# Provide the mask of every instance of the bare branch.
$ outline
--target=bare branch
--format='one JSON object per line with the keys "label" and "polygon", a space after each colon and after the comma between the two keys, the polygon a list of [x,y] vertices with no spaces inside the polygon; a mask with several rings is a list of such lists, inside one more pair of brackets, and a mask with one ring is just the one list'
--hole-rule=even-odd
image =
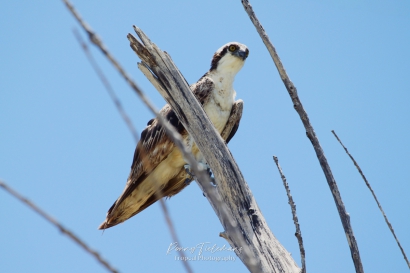
{"label": "bare branch", "polygon": [[[100,50],[112,64],[126,81],[137,94],[140,98],[148,107],[153,114],[157,115],[158,111],[149,100],[138,86],[125,71],[119,63],[110,53],[102,41],[98,36],[91,28],[81,17],[78,12],[74,9],[73,5],[67,0],[63,0],[66,6],[82,27],[83,29],[88,35],[91,42],[100,49]],[[160,115],[159,119],[162,120]]]}
{"label": "bare branch", "polygon": [[[199,171],[198,165],[183,143],[181,137],[171,125],[164,118],[149,100],[138,86],[125,71],[123,68],[111,54],[98,36],[81,17],[78,12],[74,9],[73,5],[67,0],[63,0],[69,10],[72,14],[77,20],[80,24],[84,30],[89,36],[90,40],[107,58],[117,70],[124,79],[136,93],[153,114],[157,117],[160,123],[164,128],[167,134],[180,150],[187,159],[188,160],[193,160],[191,167],[193,168],[194,173]],[[202,172],[206,175],[205,171]]]}
{"label": "bare branch", "polygon": [[[127,125],[136,143],[138,143],[139,138],[137,133],[132,123],[127,114],[123,108],[121,103],[115,93],[110,84],[108,80],[105,76],[93,57],[86,44],[81,38],[80,34],[76,31],[74,31],[77,40],[80,44],[93,68],[106,88],[110,96],[121,116]],[[159,198],[162,211],[166,221],[167,226],[170,231],[173,242],[179,242],[177,234],[170,216],[166,205],[163,199]],[[193,273],[193,272],[185,256],[184,252],[180,251],[178,253],[182,258],[182,262],[185,268],[188,273]],[[159,191],[154,193],[157,195],[160,195]],[[146,152],[143,149],[142,152]]]}
{"label": "bare branch", "polygon": [[87,44],[83,40],[77,29],[73,30],[74,35],[79,43],[91,65],[94,70],[105,87],[111,99],[114,103],[116,107],[122,118],[126,124],[132,135],[135,141],[137,143],[139,139],[138,134],[129,117],[122,106],[121,102],[116,95],[111,85],[106,77],[98,65],[93,56],[89,50]]}
{"label": "bare branch", "polygon": [[345,208],[335,180],[322,148],[307,115],[299,98],[297,93],[297,89],[289,78],[272,43],[270,42],[269,38],[255,14],[248,0],[242,0],[242,3],[246,11],[269,52],[277,68],[281,78],[292,100],[294,108],[299,115],[306,131],[307,136],[311,142],[315,151],[327,181],[335,202],[347,239],[351,254],[355,267],[356,273],[364,273],[363,268],[357,243],[350,222],[350,217]]}
{"label": "bare branch", "polygon": [[[159,113],[149,101],[142,91],[132,79],[128,75],[120,65],[107,50],[105,46],[95,33],[91,29],[81,18],[69,1],[63,0],[67,7],[83,28],[88,34],[90,39],[102,52],[111,62],[131,87],[148,107],[156,116],[170,138],[182,152],[186,160],[190,165],[193,172],[196,176],[198,180],[205,181],[201,187],[201,188],[206,194],[210,198],[214,199],[215,204],[221,203],[219,196],[212,192],[214,190],[210,184],[210,179],[206,171],[201,169],[193,156],[189,152],[183,143],[181,137]],[[214,209],[218,209],[223,214],[228,215],[225,208],[222,204],[219,208],[214,207]],[[235,231],[233,221],[226,221],[226,224]],[[253,263],[250,261],[249,265],[254,267]],[[249,252],[245,250],[242,255]],[[256,269],[251,272],[258,272]],[[233,231],[233,235],[237,234]],[[228,216],[224,219],[229,219]]]}
{"label": "bare branch", "polygon": [[[170,216],[166,205],[164,200],[162,199],[164,198],[160,198],[159,201],[167,224],[170,231],[173,242],[180,242],[178,238],[177,234]],[[193,273],[193,272],[189,264],[183,251],[178,251],[180,256],[182,259],[185,270],[189,273]]]}
{"label": "bare branch", "polygon": [[[67,6],[77,19],[89,35],[92,42],[97,45],[106,57],[110,60],[120,73],[144,102],[157,117],[171,139],[182,152],[186,161],[191,165],[191,169],[197,178],[199,185],[211,202],[231,240],[236,242],[238,249],[243,247],[243,251],[237,254],[242,260],[251,272],[269,272],[276,271],[299,272],[299,269],[288,252],[281,246],[270,232],[262,215],[258,207],[247,186],[237,190],[240,194],[238,196],[233,196],[237,202],[231,204],[235,206],[229,208],[230,212],[235,211],[235,219],[238,223],[243,222],[246,214],[249,222],[243,223],[236,229],[235,224],[225,206],[220,200],[217,189],[213,188],[209,183],[210,179],[206,171],[200,168],[192,155],[188,151],[182,142],[180,137],[151,104],[136,84],[131,79],[108,52],[103,45],[101,41],[82,20],[68,1],[64,0]],[[196,103],[198,104],[182,76],[176,68],[173,69],[178,72],[178,84],[175,84],[175,79],[171,80],[172,87],[180,92],[179,88],[183,88]],[[244,235],[246,239],[246,242],[259,245],[260,249],[252,249],[256,255],[250,255],[249,248],[245,242]],[[207,138],[206,142],[216,138],[221,142],[220,137],[213,132],[213,138]],[[184,119],[177,113],[178,116],[182,121],[189,132],[191,132]],[[254,262],[256,257],[265,260],[263,264]],[[233,187],[225,183],[221,192],[226,192],[226,188]],[[226,146],[223,154],[218,150],[218,156],[228,153],[231,159],[230,151],[226,152]],[[243,180],[244,179],[237,168],[236,177]],[[170,58],[167,62],[167,66],[174,67]],[[175,106],[180,110],[184,105],[179,106],[174,104],[172,106],[175,112]],[[207,128],[213,128],[209,121],[204,126]],[[232,166],[233,158],[224,164],[225,168],[228,163]],[[220,171],[220,167],[214,168],[213,164],[210,165],[215,174],[215,169]],[[202,118],[206,118],[202,108],[198,105],[199,108],[202,113]],[[198,146],[204,154],[203,143]],[[214,175],[219,178],[223,172],[220,172]],[[199,134],[204,132],[203,126]],[[148,49],[143,48],[146,54]],[[180,85],[181,80],[184,85]],[[238,211],[238,207],[242,208]],[[163,57],[164,53],[161,51]],[[196,136],[193,137],[197,140]]]}
{"label": "bare branch", "polygon": [[276,164],[282,180],[288,197],[288,202],[291,207],[294,222],[296,230],[295,236],[296,236],[298,241],[301,257],[302,268],[301,273],[306,273],[305,256],[305,251],[303,243],[303,240],[298,219],[296,212],[296,206],[293,200],[293,198],[290,192],[290,189],[286,179],[279,164],[278,159],[276,156],[272,156]]}
{"label": "bare branch", "polygon": [[[128,37],[132,48],[143,62],[139,67],[170,105],[201,151],[216,177],[217,187],[212,187],[208,182],[210,177],[197,177],[198,184],[202,188],[220,220],[225,230],[221,236],[227,239],[233,248],[243,248],[242,252],[237,254],[251,272],[296,272],[300,271],[290,254],[283,248],[270,231],[262,214],[238,167],[224,142],[211,123],[200,105],[192,93],[186,81],[167,53],[158,48],[139,28],[134,28],[142,43],[129,33]],[[219,202],[220,197],[224,202]],[[227,206],[228,212],[224,211]]]}
{"label": "bare branch", "polygon": [[7,192],[23,203],[29,207],[58,229],[64,234],[70,238],[88,253],[94,257],[101,264],[109,271],[113,273],[118,273],[118,271],[111,266],[107,261],[102,258],[98,252],[92,249],[84,242],[77,236],[62,225],[59,222],[42,210],[32,202],[25,198],[16,191],[9,187],[5,182],[0,180],[0,186]]}
{"label": "bare branch", "polygon": [[353,162],[372,194],[384,218],[386,223],[387,224],[397,243],[408,266],[410,269],[410,265],[409,260],[408,260],[404,250],[401,245],[395,233],[393,228],[386,215],[374,192],[370,184],[363,173],[360,167],[353,157],[348,151],[348,150],[341,141],[333,129],[332,131],[331,131],[341,145],[344,149],[347,154]]}

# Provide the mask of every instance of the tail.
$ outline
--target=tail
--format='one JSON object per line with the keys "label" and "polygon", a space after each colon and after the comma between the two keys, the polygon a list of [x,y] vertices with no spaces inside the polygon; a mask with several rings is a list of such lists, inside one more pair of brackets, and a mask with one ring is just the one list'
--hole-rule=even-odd
{"label": "tail", "polygon": [[104,230],[114,226],[122,222],[113,223],[108,221],[108,219],[107,219],[97,228],[100,230]]}
{"label": "tail", "polygon": [[165,187],[161,189],[154,188],[158,192],[154,193],[148,190],[153,187],[147,188],[143,185],[153,183],[151,180],[145,180],[140,186],[139,191],[141,191],[137,197],[135,192],[130,194],[125,198],[119,197],[114,203],[108,211],[105,221],[97,229],[104,230],[119,224],[141,212],[163,197],[170,197],[178,193],[189,184],[185,183],[186,177],[185,169],[181,166],[180,172],[175,177],[168,181]]}
{"label": "tail", "polygon": [[117,201],[110,207],[110,208],[107,213],[107,215],[105,221],[97,228],[100,230],[104,230],[114,226],[123,222],[124,221],[118,221],[118,217],[113,218],[113,211],[116,205]]}

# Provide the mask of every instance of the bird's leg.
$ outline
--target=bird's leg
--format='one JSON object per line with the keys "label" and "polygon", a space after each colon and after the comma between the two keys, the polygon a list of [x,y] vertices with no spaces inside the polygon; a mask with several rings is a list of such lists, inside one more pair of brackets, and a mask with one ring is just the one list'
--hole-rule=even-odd
{"label": "bird's leg", "polygon": [[195,181],[195,177],[191,172],[191,168],[189,164],[186,164],[185,163],[184,168],[186,172],[188,177],[186,178],[184,183],[187,185],[189,185],[194,179]]}

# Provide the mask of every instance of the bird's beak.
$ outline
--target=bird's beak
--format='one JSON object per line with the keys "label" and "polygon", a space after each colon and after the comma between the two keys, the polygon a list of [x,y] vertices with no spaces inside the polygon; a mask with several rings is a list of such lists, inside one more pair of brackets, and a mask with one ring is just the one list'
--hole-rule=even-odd
{"label": "bird's beak", "polygon": [[238,56],[239,57],[243,60],[247,60],[245,59],[247,58],[249,54],[249,50],[247,49],[245,50],[239,50],[234,53],[234,55]]}

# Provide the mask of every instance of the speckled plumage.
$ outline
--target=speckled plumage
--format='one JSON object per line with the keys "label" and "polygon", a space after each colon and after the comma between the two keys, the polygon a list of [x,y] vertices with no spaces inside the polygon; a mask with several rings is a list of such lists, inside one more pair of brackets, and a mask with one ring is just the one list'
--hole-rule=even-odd
{"label": "speckled plumage", "polygon": [[[100,225],[99,229],[105,229],[121,223],[140,212],[163,197],[170,197],[180,192],[187,185],[184,180],[188,177],[183,167],[185,162],[177,147],[167,136],[163,128],[156,119],[151,119],[142,133],[136,148],[131,169],[124,191],[108,211],[105,221]],[[234,77],[242,67],[249,51],[245,45],[236,42],[232,42],[223,46],[214,54],[211,64],[211,69],[196,83],[190,86],[192,91],[204,109],[216,129],[227,142],[232,138],[238,128],[242,111],[242,101],[235,101],[236,92],[233,88]],[[161,109],[161,113],[182,136],[185,142],[191,150],[197,160],[204,163],[204,159],[195,144],[193,139],[187,132],[169,105],[167,104]],[[232,129],[228,132],[228,127]],[[235,126],[226,126],[228,124]]]}

